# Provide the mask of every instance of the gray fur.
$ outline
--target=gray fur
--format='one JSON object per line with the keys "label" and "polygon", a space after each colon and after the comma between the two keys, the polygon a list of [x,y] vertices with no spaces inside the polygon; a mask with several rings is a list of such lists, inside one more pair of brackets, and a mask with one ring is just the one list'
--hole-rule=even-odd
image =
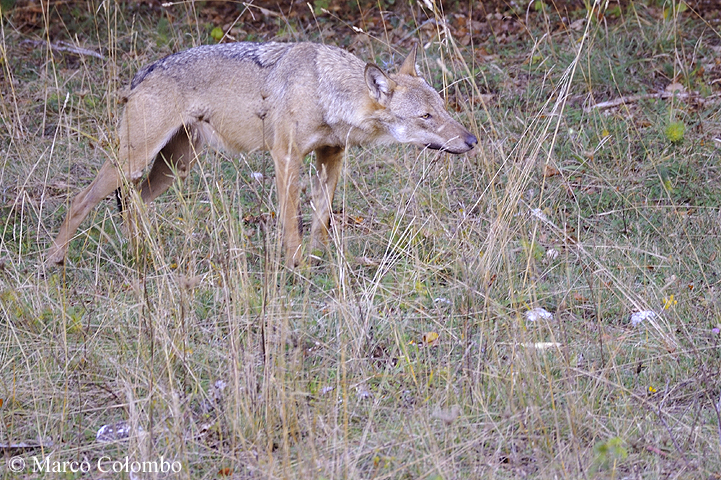
{"label": "gray fur", "polygon": [[229,43],[199,46],[188,50],[172,54],[144,67],[138,71],[132,80],[130,89],[134,89],[156,70],[172,74],[172,70],[180,70],[194,63],[205,62],[209,59],[214,57],[222,61],[232,60],[240,62],[251,61],[261,68],[272,67],[294,45],[289,43],[268,42],[270,43],[239,42],[235,43]]}

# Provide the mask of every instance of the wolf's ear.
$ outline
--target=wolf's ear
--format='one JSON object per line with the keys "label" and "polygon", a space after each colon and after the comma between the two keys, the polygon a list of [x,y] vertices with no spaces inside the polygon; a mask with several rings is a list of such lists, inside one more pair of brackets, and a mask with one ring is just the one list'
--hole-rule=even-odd
{"label": "wolf's ear", "polygon": [[414,44],[411,51],[402,64],[398,73],[401,74],[409,75],[413,77],[417,77],[418,75],[416,68],[417,44]]}
{"label": "wolf's ear", "polygon": [[380,68],[373,64],[367,64],[365,68],[365,78],[369,91],[370,96],[379,103],[386,107],[396,86],[396,82],[389,78]]}

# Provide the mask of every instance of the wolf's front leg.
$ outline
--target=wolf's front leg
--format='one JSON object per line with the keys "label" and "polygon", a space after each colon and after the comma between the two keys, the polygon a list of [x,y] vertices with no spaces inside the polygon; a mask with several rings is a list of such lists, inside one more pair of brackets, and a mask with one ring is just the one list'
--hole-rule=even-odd
{"label": "wolf's front leg", "polygon": [[272,156],[274,160],[278,201],[278,215],[281,225],[287,263],[294,267],[299,265],[302,259],[301,242],[301,218],[299,210],[299,172],[302,161],[302,156],[293,151],[289,152],[287,146],[284,152],[278,152],[274,149]]}
{"label": "wolf's front leg", "polygon": [[330,219],[334,194],[341,171],[344,149],[339,147],[323,147],[316,150],[316,174],[313,179],[312,192],[312,202],[313,216],[311,232],[312,241],[310,253],[314,255],[327,248]]}

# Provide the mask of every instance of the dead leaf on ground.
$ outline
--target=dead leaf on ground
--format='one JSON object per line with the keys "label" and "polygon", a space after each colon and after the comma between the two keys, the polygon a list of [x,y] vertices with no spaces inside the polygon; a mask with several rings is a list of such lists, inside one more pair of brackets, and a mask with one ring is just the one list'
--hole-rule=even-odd
{"label": "dead leaf on ground", "polygon": [[666,92],[675,93],[686,93],[686,91],[685,87],[681,84],[677,82],[672,82],[674,83],[669,84],[665,89]]}
{"label": "dead leaf on ground", "polygon": [[543,174],[544,178],[548,178],[560,175],[560,170],[551,165],[546,164],[544,167],[544,171]]}
{"label": "dead leaf on ground", "polygon": [[202,279],[203,275],[198,275],[190,277],[183,275],[178,275],[178,282],[181,288],[187,290],[191,290],[198,286]]}
{"label": "dead leaf on ground", "polygon": [[438,408],[431,414],[431,417],[438,419],[442,421],[447,425],[452,424],[459,416],[461,411],[461,407],[456,404],[447,410]]}
{"label": "dead leaf on ground", "polygon": [[437,345],[439,337],[439,334],[435,332],[427,332],[423,334],[421,346],[426,346],[428,347]]}

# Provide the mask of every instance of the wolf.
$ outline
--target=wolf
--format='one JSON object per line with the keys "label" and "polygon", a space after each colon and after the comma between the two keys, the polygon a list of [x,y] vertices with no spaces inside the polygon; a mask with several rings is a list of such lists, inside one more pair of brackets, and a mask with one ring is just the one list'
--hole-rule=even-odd
{"label": "wolf", "polygon": [[[69,242],[92,208],[126,182],[136,184],[143,202],[150,202],[168,189],[176,178],[184,181],[204,144],[232,152],[269,151],[274,163],[277,197],[286,261],[295,267],[302,261],[299,207],[299,180],[304,157],[315,151],[315,172],[311,183],[312,195],[311,251],[326,248],[332,204],[345,150],[350,146],[405,143],[456,154],[468,153],[477,143],[477,138],[447,113],[441,96],[417,73],[415,45],[396,74],[388,74],[373,63],[365,63],[352,54],[338,47],[313,43],[263,43],[239,42],[200,46],[168,56],[139,70],[121,100],[126,105],[118,127],[119,147],[117,160],[107,160],[93,181],[72,200],[64,222],[46,257],[47,265],[64,263]],[[152,164],[144,180],[143,173]]]}

